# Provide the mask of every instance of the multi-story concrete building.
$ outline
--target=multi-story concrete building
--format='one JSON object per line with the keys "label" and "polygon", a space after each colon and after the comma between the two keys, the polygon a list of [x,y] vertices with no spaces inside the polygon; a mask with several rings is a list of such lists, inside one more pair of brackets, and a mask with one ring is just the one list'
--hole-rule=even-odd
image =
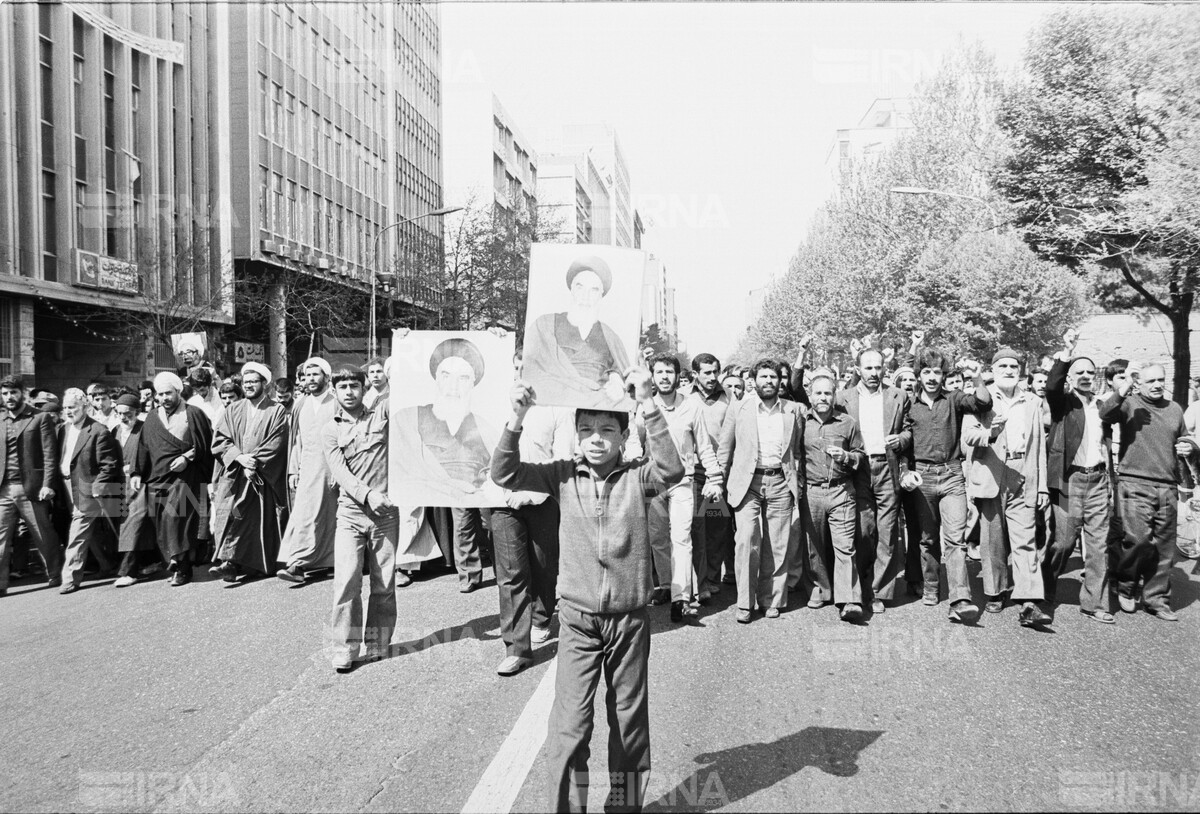
{"label": "multi-story concrete building", "polygon": [[[187,326],[207,332],[215,342],[210,358],[233,362],[233,340],[271,345],[270,361],[278,374],[287,369],[287,320],[235,323],[235,281],[288,280],[272,289],[272,314],[280,314],[295,281],[322,280],[364,303],[372,287],[374,238],[384,226],[442,207],[440,40],[437,7],[412,4],[63,3],[0,4],[0,370],[35,374],[36,385],[57,388],[89,381],[131,381],[176,363],[161,334]],[[379,248],[381,271],[400,272],[394,293],[409,307],[433,306],[440,297],[442,224],[427,217],[388,231]],[[307,334],[293,351],[307,353]]]}
{"label": "multi-story concrete building", "polygon": [[539,164],[537,152],[514,119],[491,90],[477,85],[448,87],[444,101],[445,143],[445,184],[448,196],[455,204],[495,205],[501,211],[518,216],[530,216],[537,211],[539,183]]}
{"label": "multi-story concrete building", "polygon": [[597,171],[589,181],[588,191],[593,203],[592,221],[593,227],[593,243],[633,248],[635,238],[634,215],[630,176],[624,155],[616,131],[604,124],[577,124],[539,132],[538,137],[543,154],[565,158],[586,155],[590,157]]}
{"label": "multi-story concrete building", "polygon": [[[326,292],[333,281],[364,302],[377,274],[394,275],[378,293],[418,312],[433,309],[441,300],[442,219],[420,216],[443,206],[439,12],[433,4],[249,3],[230,5],[229,79],[232,129],[230,162],[232,166],[233,251],[240,278],[281,280],[272,295],[280,300],[291,293],[302,300],[306,280]],[[267,340],[276,372],[285,370],[286,326],[275,307],[269,325],[238,325],[247,340]],[[365,334],[357,341],[338,343],[350,356],[366,354]],[[299,336],[296,350],[307,354],[308,336]],[[412,217],[413,222],[386,228]]]}
{"label": "multi-story concrete building", "polygon": [[541,156],[538,195],[540,216],[557,227],[551,238],[556,242],[579,243],[593,243],[593,202],[589,191],[590,180],[597,171],[587,154],[578,156]]}
{"label": "multi-story concrete building", "polygon": [[826,158],[826,170],[838,191],[853,182],[859,168],[876,158],[904,132],[913,128],[910,101],[903,98],[875,99],[856,127],[838,130]]}
{"label": "multi-story concrete building", "polygon": [[174,367],[174,357],[153,330],[163,320],[178,316],[218,332],[233,319],[229,194],[229,122],[225,76],[210,68],[227,61],[228,6],[223,4],[85,3],[0,4],[0,372],[32,373],[38,386],[55,388],[101,381],[137,380],[158,368]]}

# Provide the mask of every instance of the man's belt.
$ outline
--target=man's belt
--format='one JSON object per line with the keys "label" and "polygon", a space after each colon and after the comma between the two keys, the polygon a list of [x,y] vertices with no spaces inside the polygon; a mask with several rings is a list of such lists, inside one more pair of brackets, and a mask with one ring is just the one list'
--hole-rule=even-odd
{"label": "man's belt", "polygon": [[885,461],[887,460],[887,454],[872,454],[868,456],[869,460],[874,462]]}
{"label": "man's belt", "polygon": [[943,463],[936,463],[916,461],[913,465],[917,471],[928,472],[952,471],[956,469],[961,471],[961,461],[956,459],[952,461]]}
{"label": "man's belt", "polygon": [[1083,473],[1088,474],[1100,472],[1106,470],[1106,464],[1102,462],[1090,467],[1083,467],[1071,464],[1068,468],[1068,473]]}
{"label": "man's belt", "polygon": [[845,486],[849,482],[849,478],[841,477],[843,478],[833,478],[824,480],[814,483],[809,483],[808,488],[832,488]]}
{"label": "man's belt", "polygon": [[1005,460],[1019,460],[1025,458],[1025,451],[1014,451],[1008,453]]}
{"label": "man's belt", "polygon": [[784,471],[782,468],[765,468],[757,467],[753,470],[755,475],[770,476],[782,476]]}

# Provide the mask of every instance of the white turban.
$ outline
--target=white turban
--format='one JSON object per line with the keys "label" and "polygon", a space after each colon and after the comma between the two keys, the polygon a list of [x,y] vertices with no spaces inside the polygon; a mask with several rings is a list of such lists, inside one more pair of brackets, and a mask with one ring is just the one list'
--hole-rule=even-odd
{"label": "white turban", "polygon": [[258,375],[263,379],[264,383],[270,383],[273,379],[271,372],[266,366],[260,363],[252,362],[247,362],[241,369],[241,374],[243,377],[248,373],[254,373]]}
{"label": "white turban", "polygon": [[202,353],[203,350],[199,342],[192,338],[184,338],[178,344],[178,353],[182,354],[186,350],[193,350],[198,354]]}
{"label": "white turban", "polygon": [[178,392],[182,392],[183,388],[183,383],[179,376],[167,370],[156,375],[153,381],[154,388],[157,392],[160,389],[172,389]]}
{"label": "white turban", "polygon": [[315,365],[321,368],[327,378],[332,377],[332,369],[330,363],[319,357],[312,357],[305,362],[302,368],[302,372],[306,371],[309,366]]}

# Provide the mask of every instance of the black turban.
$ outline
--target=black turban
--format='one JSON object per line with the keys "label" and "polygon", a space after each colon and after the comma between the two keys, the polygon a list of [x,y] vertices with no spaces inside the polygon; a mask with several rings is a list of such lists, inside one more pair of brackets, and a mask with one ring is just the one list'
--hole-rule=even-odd
{"label": "black turban", "polygon": [[485,371],[483,356],[475,345],[468,340],[460,338],[453,338],[442,341],[434,350],[431,356],[429,368],[431,376],[436,380],[437,370],[440,365],[445,359],[455,357],[461,358],[471,366],[475,374],[475,384],[479,383],[483,376]]}
{"label": "black turban", "polygon": [[566,285],[570,288],[575,277],[582,271],[591,271],[599,277],[603,286],[603,294],[607,294],[611,287],[612,281],[612,273],[607,263],[601,257],[594,256],[579,259],[573,262],[569,268],[566,277]]}

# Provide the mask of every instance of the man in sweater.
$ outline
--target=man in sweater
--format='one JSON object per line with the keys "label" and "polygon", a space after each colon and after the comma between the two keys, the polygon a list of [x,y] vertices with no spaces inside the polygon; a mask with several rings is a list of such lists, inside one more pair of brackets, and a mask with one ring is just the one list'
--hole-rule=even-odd
{"label": "man in sweater", "polygon": [[[695,565],[700,603],[706,603],[712,595],[720,592],[722,564],[728,580],[731,584],[734,578],[733,537],[730,511],[723,498],[709,499],[704,497],[708,481],[702,462],[697,460],[692,479],[696,512],[692,524],[693,558]],[[710,353],[701,353],[692,358],[691,366],[695,376],[695,384],[690,398],[699,402],[714,451],[718,447],[720,430],[732,399],[740,398],[727,393],[720,380],[721,362]],[[740,377],[734,377],[740,387]]]}
{"label": "man in sweater", "polygon": [[621,448],[629,433],[626,413],[579,409],[574,420],[580,455],[574,459],[529,465],[520,461],[519,440],[525,415],[536,398],[531,387],[518,381],[511,394],[514,412],[494,452],[491,474],[496,483],[505,489],[543,491],[561,507],[560,546],[560,640],[555,698],[548,729],[547,751],[552,784],[550,807],[556,811],[581,811],[587,808],[587,767],[595,695],[602,671],[608,683],[606,701],[610,731],[608,768],[612,784],[605,809],[640,811],[649,778],[648,664],[650,644],[650,624],[646,607],[652,591],[651,558],[646,500],[682,481],[685,470],[662,413],[653,399],[649,372],[638,369],[630,372],[626,382],[643,408],[649,457],[630,462],[621,457]]}
{"label": "man in sweater", "polygon": [[1113,395],[1102,404],[1099,410],[1101,421],[1120,427],[1120,461],[1118,467],[1117,504],[1122,532],[1116,557],[1115,577],[1121,609],[1130,614],[1137,609],[1137,582],[1142,581],[1142,598],[1146,611],[1165,621],[1179,621],[1170,605],[1169,576],[1175,549],[1177,514],[1177,457],[1186,457],[1196,451],[1196,442],[1188,437],[1181,406],[1165,398],[1165,367],[1153,363],[1143,369],[1139,378],[1139,392],[1131,393],[1132,383],[1128,378],[1118,385]]}

